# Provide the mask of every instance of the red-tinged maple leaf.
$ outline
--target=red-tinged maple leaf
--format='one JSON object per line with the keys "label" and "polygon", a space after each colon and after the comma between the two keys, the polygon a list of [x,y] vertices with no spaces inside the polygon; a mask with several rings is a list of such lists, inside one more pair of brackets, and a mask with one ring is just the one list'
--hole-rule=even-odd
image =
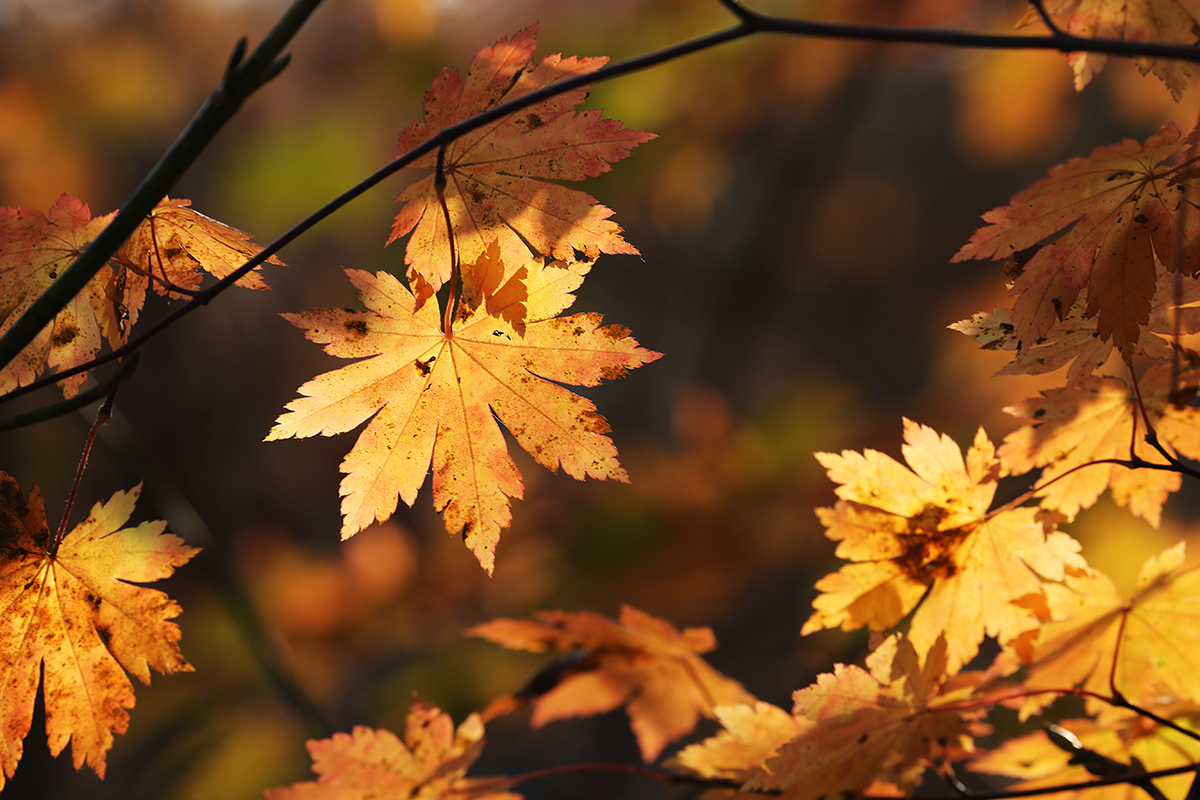
{"label": "red-tinged maple leaf", "polygon": [[[583,87],[531,106],[468,133],[447,146],[444,163],[446,204],[460,262],[474,261],[498,238],[502,260],[515,267],[538,255],[570,261],[578,250],[593,259],[601,253],[638,253],[621,237],[621,228],[609,219],[613,212],[585,193],[559,185],[556,181],[578,181],[604,173],[637,146],[655,135],[622,128],[619,121],[602,118],[601,110],[573,111],[588,95]],[[472,60],[464,77],[455,69],[444,70],[424,99],[424,120],[411,124],[400,136],[400,152],[406,152],[443,129],[494,106],[556,82],[601,68],[609,59],[548,56],[535,66],[531,61],[539,28],[535,25],[480,51]],[[451,272],[449,233],[434,183],[434,175],[409,185],[396,200],[406,203],[396,217],[389,243],[413,232],[406,251],[409,281],[421,301],[448,280]],[[417,167],[435,167],[435,154],[413,163]]]}
{"label": "red-tinged maple leaf", "polygon": [[713,717],[718,706],[754,702],[754,698],[736,682],[714,670],[699,656],[716,648],[716,640],[709,628],[689,628],[680,632],[668,622],[626,605],[616,622],[590,612],[537,611],[533,620],[498,619],[472,627],[464,634],[478,636],[508,648],[540,652],[553,650],[584,651],[549,689],[538,686],[531,723],[535,728],[556,720],[604,713],[624,705],[645,762],[654,761],[666,745],[692,731],[701,716]]}
{"label": "red-tinged maple leaf", "polygon": [[[88,206],[64,193],[47,214],[25,209],[0,208],[0,335],[15,323],[108,223],[113,214],[92,218]],[[107,264],[96,275],[9,365],[0,370],[0,394],[34,381],[48,366],[66,369],[88,362],[98,354],[105,339],[113,348],[123,344],[144,300],[145,282],[123,279]],[[65,396],[75,396],[86,377],[86,372],[60,382]]]}
{"label": "red-tinged maple leaf", "polygon": [[0,607],[3,611],[0,638],[0,784],[17,768],[32,720],[38,685],[42,679],[49,750],[56,756],[70,740],[76,769],[86,762],[102,777],[114,734],[125,732],[135,699],[127,671],[148,684],[151,668],[163,674],[192,669],[179,650],[180,628],[170,620],[181,612],[178,605],[161,592],[135,584],[164,579],[199,551],[164,533],[165,522],[150,522],[124,529],[141,488],[115,494],[107,503],[94,505],[88,517],[65,536],[53,555],[42,497],[35,487],[27,503],[14,479],[0,472]]}
{"label": "red-tinged maple leaf", "polygon": [[776,755],[781,747],[795,739],[804,731],[812,730],[808,720],[798,719],[779,707],[763,702],[751,704],[719,706],[715,709],[715,716],[722,727],[722,731],[706,740],[686,747],[671,758],[669,765],[679,767],[703,777],[743,783],[763,767],[766,761]]}
{"label": "red-tinged maple leaf", "polygon": [[[1129,460],[1132,453],[1149,463],[1166,464],[1165,460],[1145,439],[1137,398],[1128,383],[1121,378],[1093,376],[1081,379],[1074,388],[1053,389],[1004,410],[1024,421],[1025,425],[1007,436],[998,452],[1007,474],[1024,474],[1038,467],[1045,467],[1039,479],[1041,505],[1062,514],[1069,520],[1095,503],[1105,489],[1111,489],[1114,501],[1157,526],[1167,497],[1181,486],[1178,472],[1155,469],[1132,469],[1118,464],[1092,463],[1109,459]],[[1145,411],[1157,432],[1160,443],[1190,458],[1200,457],[1200,410],[1169,403],[1171,366],[1165,363],[1147,371],[1138,384]]]}
{"label": "red-tinged maple leaf", "polygon": [[920,653],[928,650],[944,633],[951,670],[956,670],[973,658],[985,634],[1006,641],[1037,625],[1034,615],[1011,601],[1029,595],[1041,595],[1046,580],[1062,580],[1064,565],[1084,565],[1076,541],[1060,531],[1047,534],[1030,507],[989,513],[1001,470],[993,446],[981,428],[965,458],[951,438],[905,419],[904,466],[879,451],[815,454],[837,486],[838,504],[817,510],[829,538],[839,542],[836,555],[852,562],[817,582],[816,610],[803,627],[802,635],[826,628],[885,630],[916,608],[908,635]]}
{"label": "red-tinged maple leaf", "polygon": [[1096,149],[1089,157],[1072,159],[1012,198],[1012,204],[991,210],[982,218],[990,224],[978,230],[953,259],[1002,259],[1056,236],[1030,258],[1011,288],[1015,297],[1012,315],[1018,341],[1031,346],[1050,332],[1057,320],[1064,318],[1085,288],[1087,293],[1086,316],[1097,316],[1097,333],[1120,349],[1129,359],[1142,327],[1148,323],[1156,282],[1156,257],[1164,263],[1173,264],[1176,235],[1184,235],[1182,271],[1193,274],[1200,265],[1200,227],[1193,213],[1186,231],[1178,232],[1175,218],[1189,177],[1180,165],[1167,163],[1182,156],[1187,144],[1173,124],[1167,124],[1142,145],[1132,140]]}
{"label": "red-tinged maple leaf", "polygon": [[867,658],[867,669],[837,663],[834,672],[820,675],[814,685],[795,692],[793,713],[802,732],[743,785],[745,791],[779,791],[786,800],[817,800],[822,797],[858,796],[874,783],[889,784],[902,790],[911,789],[924,771],[928,760],[939,751],[972,749],[974,736],[987,732],[977,721],[988,711],[986,702],[973,707],[968,702],[984,679],[978,674],[963,674],[947,681],[948,660],[945,639],[937,639],[922,662],[910,640],[891,636]]}
{"label": "red-tinged maple leaf", "polygon": [[484,744],[484,726],[479,714],[472,714],[456,729],[450,716],[435,706],[416,698],[408,714],[404,739],[387,730],[356,726],[351,733],[337,733],[328,739],[308,741],[307,745],[318,780],[298,782],[291,786],[266,790],[266,800],[369,800],[373,798],[406,798],[410,800],[468,799],[519,800],[520,795],[486,788],[496,785],[496,781],[464,779],[463,775],[480,754]]}
{"label": "red-tinged maple leaf", "polygon": [[1165,691],[1177,698],[1200,702],[1200,690],[1194,677],[1200,673],[1200,611],[1195,600],[1200,594],[1200,569],[1183,570],[1184,546],[1182,542],[1145,562],[1131,598],[1123,598],[1106,575],[1093,570],[1073,571],[1066,576],[1064,587],[1056,587],[1051,604],[1055,619],[1014,641],[1012,649],[998,657],[998,667],[1008,670],[1023,664],[1027,669],[1023,686],[1028,689],[1069,689],[1077,685],[1102,695],[1110,694],[1110,679],[1121,693],[1135,703],[1150,702]]}
{"label": "red-tinged maple leaf", "polygon": [[290,403],[266,439],[340,434],[372,418],[343,463],[343,539],[395,512],[398,496],[411,506],[433,463],[433,501],[451,535],[459,533],[490,574],[500,530],[510,522],[509,497],[522,497],[520,475],[508,452],[497,418],[538,463],[552,471],[560,467],[570,476],[627,481],[604,421],[591,402],[558,384],[593,386],[660,357],[640,347],[624,327],[602,324],[599,313],[553,316],[567,307],[590,265],[529,262],[503,281],[506,270],[495,245],[464,271],[464,291],[452,331],[445,333],[436,301],[417,308],[413,295],[390,274],[347,271],[368,310],[324,309],[285,317],[336,357],[366,359],[322,375],[300,387],[302,397]]}
{"label": "red-tinged maple leaf", "polygon": [[[1197,44],[1196,30],[1200,20],[1200,6],[1193,0],[1045,0],[1045,8],[1050,14],[1061,18],[1060,25],[1069,34],[1083,38],[1104,38],[1172,44]],[[1192,69],[1191,63],[1172,59],[1158,59],[1141,56],[1133,59],[1143,76],[1152,70],[1167,85],[1176,101],[1180,101]],[[1075,89],[1082,90],[1105,67],[1107,55],[1096,53],[1073,52],[1067,57],[1075,76]],[[1024,22],[1037,19],[1036,11],[1030,10]]]}
{"label": "red-tinged maple leaf", "polygon": [[[117,253],[117,259],[134,272],[151,278],[154,288],[161,294],[179,295],[169,290],[171,286],[194,291],[202,280],[201,270],[223,279],[260,252],[261,248],[249,242],[250,235],[212,219],[189,208],[191,200],[167,197],[162,200]],[[257,272],[251,272],[238,280],[235,285],[253,289],[267,289],[267,284]],[[272,255],[266,263],[282,266],[282,262]]]}
{"label": "red-tinged maple leaf", "polygon": [[[981,312],[947,327],[964,334],[988,350],[1017,351],[1014,359],[998,371],[996,375],[1041,374],[1051,372],[1069,364],[1066,388],[1073,388],[1107,362],[1113,349],[1112,342],[1097,336],[1097,319],[1086,314],[1087,298],[1082,296],[1046,335],[1026,347],[1017,337],[1011,308],[997,308],[990,312]],[[1168,271],[1159,264],[1155,293],[1152,300],[1149,320],[1134,348],[1134,355],[1166,362],[1174,357],[1171,340],[1175,333],[1190,334],[1200,331],[1200,280]],[[1176,280],[1180,281],[1182,305],[1175,306]]]}

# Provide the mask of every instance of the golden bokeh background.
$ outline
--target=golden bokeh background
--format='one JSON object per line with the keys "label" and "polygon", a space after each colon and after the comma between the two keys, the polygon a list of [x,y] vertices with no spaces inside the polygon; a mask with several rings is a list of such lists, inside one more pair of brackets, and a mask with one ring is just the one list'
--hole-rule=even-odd
{"label": "golden bokeh background", "polygon": [[[614,614],[623,601],[682,625],[712,625],[722,645],[711,661],[763,699],[790,708],[790,694],[836,662],[860,658],[867,635],[830,632],[799,638],[819,578],[838,565],[812,511],[834,499],[812,452],[872,447],[898,456],[903,415],[968,441],[981,423],[996,441],[1015,426],[1001,409],[1062,378],[991,378],[1004,354],[984,353],[946,325],[1005,301],[999,266],[948,261],[991,209],[1062,161],[1126,137],[1143,138],[1169,118],[1190,130],[1200,104],[1194,90],[1177,106],[1160,82],[1116,61],[1081,95],[1060,55],[805,40],[774,35],[711,50],[595,88],[589,106],[660,137],[582,188],[610,207],[642,257],[602,257],[574,308],[599,311],[665,358],[589,393],[609,419],[632,484],[577,483],[516,455],[526,485],[490,580],[432,511],[427,487],[415,506],[343,543],[338,541],[338,465],[353,437],[261,443],[298,384],[337,365],[278,315],[322,305],[356,305],[342,267],[403,272],[402,248],[383,248],[405,175],[395,176],[282,251],[287,266],[265,272],[273,292],[231,291],[150,342],[91,460],[76,511],[144,481],[138,519],[159,518],[206,553],[161,586],[182,604],[183,650],[197,670],[139,687],[129,732],[116,741],[104,782],[47,755],[40,713],[6,797],[254,798],[266,788],[310,777],[304,739],[361,724],[399,729],[414,691],[460,718],[520,684],[541,660],[460,637],[461,629],[489,618],[551,607]],[[439,70],[538,20],[540,52],[631,57],[731,23],[717,0],[327,0],[295,40],[290,68],[250,101],[171,194],[265,243],[396,155],[394,142]],[[213,88],[237,37],[258,41],[284,5],[273,0],[0,0],[0,205],[44,209],[68,191],[102,214],[117,207]],[[627,724],[620,713],[530,732],[523,716],[498,721],[476,773],[512,773],[553,764],[638,758]],[[759,10],[819,19],[1009,31],[1024,13],[1015,0],[761,0]],[[1085,540],[1085,556],[1128,586],[1144,558],[1192,531],[1197,500],[1187,480],[1158,531],[1105,502],[1067,529]],[[91,418],[80,414],[0,436],[0,468],[45,493],[52,524],[62,507]],[[582,776],[523,786],[527,797],[664,796],[663,788],[638,779]],[[173,304],[153,296],[142,319],[159,319]],[[56,399],[52,392],[12,404],[14,412]]]}

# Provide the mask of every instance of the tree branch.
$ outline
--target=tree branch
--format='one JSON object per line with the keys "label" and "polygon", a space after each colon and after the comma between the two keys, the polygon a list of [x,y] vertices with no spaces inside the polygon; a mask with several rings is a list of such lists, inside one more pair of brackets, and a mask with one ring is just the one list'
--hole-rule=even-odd
{"label": "tree branch", "polygon": [[[1169,58],[1200,63],[1200,47],[1107,39],[1085,39],[1061,32],[1048,36],[976,33],[968,31],[805,21],[760,14],[732,0],[717,0],[741,20],[736,25],[555,83],[491,108],[444,129],[370,175],[292,227],[237,270],[198,295],[137,338],[107,355],[32,383],[0,397],[1,403],[133,352],[153,336],[212,299],[312,227],[387,178],[431,152],[491,122],[571,90],[641,71],[691,54],[765,32],[804,37],[902,44],[927,44],[974,49],[1024,49],[1098,53],[1115,56]],[[198,154],[246,96],[283,69],[284,59],[267,59],[268,43],[276,55],[321,0],[297,0],[252,56],[239,68],[239,48],[235,48],[226,80],[126,204],[120,214],[0,340],[0,367],[8,363],[77,293],[130,234]],[[208,115],[224,111],[214,129]],[[203,117],[207,121],[202,132],[192,133]]]}
{"label": "tree branch", "polygon": [[322,0],[295,0],[260,44],[243,63],[246,44],[244,38],[235,46],[222,81],[181,134],[125,202],[116,217],[80,254],[62,274],[0,338],[0,368],[10,363],[33,339],[91,280],[205,149],[220,130],[255,91],[282,71],[290,57],[279,55]]}

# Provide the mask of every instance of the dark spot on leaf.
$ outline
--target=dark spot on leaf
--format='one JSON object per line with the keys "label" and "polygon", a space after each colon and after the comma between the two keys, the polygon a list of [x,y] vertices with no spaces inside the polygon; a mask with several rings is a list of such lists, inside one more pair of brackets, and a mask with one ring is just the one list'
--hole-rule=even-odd
{"label": "dark spot on leaf", "polygon": [[627,375],[627,370],[619,365],[603,366],[600,371],[601,377],[606,380],[615,380],[623,378]]}
{"label": "dark spot on leaf", "polygon": [[432,365],[436,360],[436,355],[432,355],[426,360],[415,359],[414,364],[418,371],[424,376],[428,376],[431,370]]}
{"label": "dark spot on leaf", "polygon": [[1035,410],[1032,416],[1035,419],[1039,419],[1045,416],[1046,410],[1043,408],[1039,408]]}
{"label": "dark spot on leaf", "polygon": [[869,733],[864,733],[858,738],[857,743],[862,744],[867,741],[869,737]]}
{"label": "dark spot on leaf", "polygon": [[72,326],[66,326],[56,329],[52,337],[52,345],[55,347],[62,347],[68,345],[77,337],[79,333],[78,329]]}
{"label": "dark spot on leaf", "polygon": [[607,325],[600,329],[606,337],[613,340],[620,340],[628,337],[631,333],[630,329],[624,327],[619,325]]}
{"label": "dark spot on leaf", "polygon": [[349,334],[356,337],[361,337],[366,335],[368,331],[368,326],[364,320],[355,318],[345,322],[345,327]]}
{"label": "dark spot on leaf", "polygon": [[601,434],[608,433],[611,429],[604,417],[595,412],[589,411],[585,411],[580,414],[579,419],[585,429],[591,432]]}

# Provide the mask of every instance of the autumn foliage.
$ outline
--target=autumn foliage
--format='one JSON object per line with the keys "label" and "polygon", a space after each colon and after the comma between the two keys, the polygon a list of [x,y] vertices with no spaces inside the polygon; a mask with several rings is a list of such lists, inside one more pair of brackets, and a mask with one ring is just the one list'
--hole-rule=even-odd
{"label": "autumn foliage", "polygon": [[[841,565],[820,579],[802,637],[829,629],[872,632],[864,664],[836,663],[794,692],[789,708],[759,698],[705,659],[718,645],[710,627],[684,627],[627,604],[614,620],[592,611],[536,610],[531,617],[481,621],[463,632],[509,650],[551,654],[531,678],[455,724],[449,713],[414,695],[402,733],[363,724],[307,742],[316,778],[265,791],[267,798],[516,798],[519,785],[544,774],[469,776],[493,723],[512,714],[538,728],[621,710],[643,762],[624,769],[662,781],[798,799],[907,796],[939,782],[964,791],[993,775],[1005,786],[1099,796],[1192,800],[1200,757],[1200,571],[1187,565],[1182,541],[1148,560],[1130,593],[1093,565],[1071,526],[1104,496],[1155,527],[1200,458],[1200,349],[1200,200],[1195,191],[1200,135],[1168,123],[1144,140],[1128,138],[1066,161],[982,216],[983,223],[951,259],[1000,262],[1008,304],[948,325],[980,346],[1012,356],[998,374],[1051,376],[1038,395],[1005,407],[1015,426],[1006,436],[977,429],[966,448],[932,426],[904,418],[893,455],[872,449],[814,453],[830,484],[831,499],[814,512]],[[403,246],[403,265],[393,271],[344,270],[361,308],[320,307],[283,317],[339,363],[304,382],[264,436],[269,441],[358,432],[340,465],[341,539],[387,521],[429,484],[434,510],[488,575],[505,569],[504,533],[526,489],[509,438],[539,466],[575,478],[629,482],[605,416],[574,387],[597,387],[661,357],[598,312],[573,310],[578,290],[609,254],[637,254],[608,207],[569,184],[598,176],[655,137],[581,106],[608,59],[535,55],[536,24],[479,50],[464,71],[446,69],[424,96],[423,117],[399,133],[400,159],[425,173],[407,183],[385,244]],[[135,677],[192,670],[180,651],[179,604],[145,584],[168,577],[198,551],[154,521],[126,528],[141,488],[118,492],[72,529],[52,532],[39,490],[0,473],[0,787],[18,768],[41,690],[50,753],[65,749],[103,778],[115,735],[127,731]],[[100,353],[126,347],[150,289],[174,302],[205,304],[205,281],[267,289],[255,265],[284,266],[243,233],[193,210],[189,200],[164,197],[70,302],[0,373],[0,394],[56,381],[68,400],[84,391]],[[65,193],[47,212],[0,208],[0,334],[12,329],[113,219]],[[1165,0],[1045,0],[1024,19],[1065,35],[1195,45],[1200,22],[1195,4]],[[1137,67],[1161,78],[1178,101],[1187,86],[1189,63],[1139,54]],[[1064,47],[1080,91],[1104,68],[1106,55]],[[1016,734],[1013,719],[1045,721],[1035,732]]]}

